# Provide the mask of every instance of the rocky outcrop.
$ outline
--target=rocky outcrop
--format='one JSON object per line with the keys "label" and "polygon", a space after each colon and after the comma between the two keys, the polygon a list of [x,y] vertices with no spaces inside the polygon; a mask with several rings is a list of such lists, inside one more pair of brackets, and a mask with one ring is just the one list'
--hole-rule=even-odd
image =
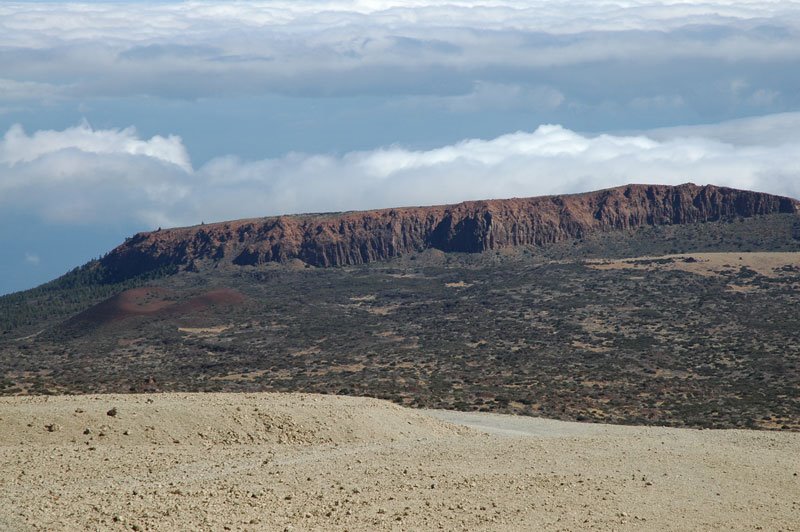
{"label": "rocky outcrop", "polygon": [[593,232],[620,230],[647,225],[684,224],[738,217],[799,212],[800,204],[796,200],[762,193],[712,186],[684,185],[676,186],[632,185],[583,194],[466,202],[454,205],[315,215],[284,216],[219,223],[136,234],[100,261],[115,277],[123,278],[164,267],[196,268],[209,263],[225,262],[244,266],[298,259],[310,265],[323,267],[360,264],[392,258],[401,254],[433,248],[448,252],[477,252],[521,245],[539,246],[582,237]]}

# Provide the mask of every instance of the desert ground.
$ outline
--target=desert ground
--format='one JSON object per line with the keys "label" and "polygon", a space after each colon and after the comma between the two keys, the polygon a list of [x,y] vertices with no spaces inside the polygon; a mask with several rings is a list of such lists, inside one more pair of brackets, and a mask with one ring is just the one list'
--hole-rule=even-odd
{"label": "desert ground", "polygon": [[800,433],[739,430],[703,430],[587,424],[494,414],[415,410],[374,399],[301,394],[154,394],[0,398],[0,530],[536,530],[800,530]]}

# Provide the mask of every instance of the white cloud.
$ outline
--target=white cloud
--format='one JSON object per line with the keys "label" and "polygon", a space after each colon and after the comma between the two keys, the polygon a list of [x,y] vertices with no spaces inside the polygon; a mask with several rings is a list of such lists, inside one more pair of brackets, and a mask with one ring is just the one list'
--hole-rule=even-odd
{"label": "white cloud", "polygon": [[51,84],[26,81],[21,82],[10,79],[4,79],[0,78],[0,101],[37,100],[49,101],[57,98],[61,89]]}
{"label": "white cloud", "polygon": [[[145,94],[191,98],[224,94],[276,92],[291,94],[315,92],[331,93],[398,92],[409,94],[462,95],[471,106],[470,93],[481,79],[497,88],[532,85],[530,73],[553,68],[572,68],[561,83],[602,84],[603,79],[583,79],[579,74],[587,64],[623,63],[632,75],[640,64],[665,64],[662,70],[682,69],[705,58],[723,67],[724,72],[708,73],[720,79],[738,79],[741,63],[800,61],[800,1],[738,1],[716,0],[676,2],[660,0],[457,0],[444,5],[433,0],[349,1],[316,1],[133,3],[4,3],[0,5],[0,62],[5,79],[0,84],[0,98],[24,96],[28,89],[45,96],[79,97]],[[569,96],[564,87],[552,86],[552,90]]]}
{"label": "white cloud", "polygon": [[135,207],[141,205],[167,210],[189,194],[192,169],[190,161],[180,138],[175,136],[140,139],[134,128],[97,130],[85,123],[60,131],[44,130],[28,135],[19,124],[12,126],[0,141],[0,203],[7,209],[15,208],[33,212],[43,219],[75,223],[96,223],[104,220],[137,219]]}
{"label": "white cloud", "polygon": [[479,80],[474,82],[472,90],[468,93],[449,96],[413,96],[405,99],[401,104],[413,108],[445,108],[454,112],[465,112],[508,110],[552,110],[558,108],[565,100],[564,94],[554,88],[540,85],[528,86],[513,84],[496,83],[488,81]]}
{"label": "white cloud", "polygon": [[718,124],[670,127],[655,129],[641,133],[657,140],[664,140],[687,137],[709,138],[738,147],[755,146],[759,145],[772,147],[777,150],[789,149],[793,146],[800,145],[800,111],[752,117],[727,121]]}
{"label": "white cloud", "polygon": [[313,0],[301,2],[283,1],[217,2],[142,2],[138,3],[96,2],[90,4],[56,2],[44,3],[5,2],[0,10],[7,30],[5,41],[25,45],[41,45],[51,38],[70,40],[100,39],[146,41],[182,33],[189,39],[194,36],[225,32],[230,27],[262,28],[266,27],[289,33],[299,27],[310,33],[325,28],[341,28],[349,25],[406,27],[411,25],[450,28],[469,25],[498,29],[512,28],[570,34],[586,31],[651,29],[657,25],[665,31],[688,24],[778,18],[795,12],[798,2],[791,0],[710,0],[681,2],[657,0],[451,0],[445,5],[434,0],[358,1]]}
{"label": "white cloud", "polygon": [[769,106],[773,104],[780,97],[780,93],[777,91],[769,89],[758,89],[750,96],[750,100],[754,105],[759,106]]}
{"label": "white cloud", "polygon": [[[416,151],[397,146],[338,155],[292,153],[279,158],[245,162],[233,156],[214,159],[194,170],[178,137],[139,139],[133,129],[95,130],[85,124],[62,131],[37,132],[27,136],[15,125],[0,143],[0,206],[4,209],[24,209],[46,219],[77,223],[97,223],[106,220],[126,220],[152,227],[288,213],[330,211],[456,202],[464,200],[586,191],[634,182],[676,184],[689,181],[746,188],[800,197],[800,140],[800,113],[766,117],[702,127],[665,129],[628,135],[584,135],[556,125],[543,125],[530,132],[516,132],[488,140],[471,139],[432,150]],[[734,132],[751,128],[760,134],[737,137]]]}
{"label": "white cloud", "polygon": [[139,140],[135,128],[131,127],[120,130],[95,130],[84,120],[79,126],[60,131],[38,131],[29,137],[20,125],[14,125],[7,131],[0,146],[0,162],[10,166],[25,162],[30,162],[50,154],[68,150],[75,150],[88,154],[112,154],[141,155],[176,165],[185,170],[190,170],[191,166],[188,155],[179,137],[175,136],[162,137],[155,136],[148,140]]}
{"label": "white cloud", "polygon": [[37,266],[41,263],[41,259],[38,255],[27,252],[25,252],[24,255],[24,262],[25,262],[32,265]]}
{"label": "white cloud", "polygon": [[659,96],[643,97],[637,97],[630,101],[630,106],[637,110],[660,109],[673,109],[682,107],[686,104],[682,96],[676,95],[669,96],[665,95],[657,95]]}

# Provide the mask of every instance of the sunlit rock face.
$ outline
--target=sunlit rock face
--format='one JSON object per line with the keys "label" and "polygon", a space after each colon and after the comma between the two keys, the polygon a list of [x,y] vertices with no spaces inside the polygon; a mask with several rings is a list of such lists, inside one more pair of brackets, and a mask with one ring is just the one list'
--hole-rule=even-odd
{"label": "sunlit rock face", "polygon": [[799,212],[800,204],[794,199],[762,193],[721,187],[686,184],[678,186],[632,185],[581,194],[464,202],[454,205],[389,209],[373,211],[287,216],[233,221],[137,234],[102,259],[102,264],[116,277],[125,278],[166,266],[193,269],[224,263],[247,266],[298,259],[312,266],[323,267],[364,264],[431,248],[447,252],[478,252],[522,245],[538,246],[582,237],[590,233],[629,229],[647,225],[689,224],[728,218]]}

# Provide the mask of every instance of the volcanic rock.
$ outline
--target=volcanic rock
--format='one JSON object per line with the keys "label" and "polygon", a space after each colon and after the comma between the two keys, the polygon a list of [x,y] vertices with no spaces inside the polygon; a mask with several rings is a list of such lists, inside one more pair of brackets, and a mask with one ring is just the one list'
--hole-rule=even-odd
{"label": "volcanic rock", "polygon": [[709,185],[684,184],[679,186],[631,185],[581,194],[464,202],[453,205],[385,209],[373,211],[283,216],[242,220],[139,233],[104,257],[101,262],[115,278],[125,278],[166,267],[195,271],[202,264],[225,262],[241,266],[250,266],[273,262],[301,261],[311,266],[324,267],[362,264],[429,249],[472,253],[523,245],[541,246],[561,241],[581,238],[591,233],[660,225],[685,224],[800,211],[800,203],[790,198]]}

